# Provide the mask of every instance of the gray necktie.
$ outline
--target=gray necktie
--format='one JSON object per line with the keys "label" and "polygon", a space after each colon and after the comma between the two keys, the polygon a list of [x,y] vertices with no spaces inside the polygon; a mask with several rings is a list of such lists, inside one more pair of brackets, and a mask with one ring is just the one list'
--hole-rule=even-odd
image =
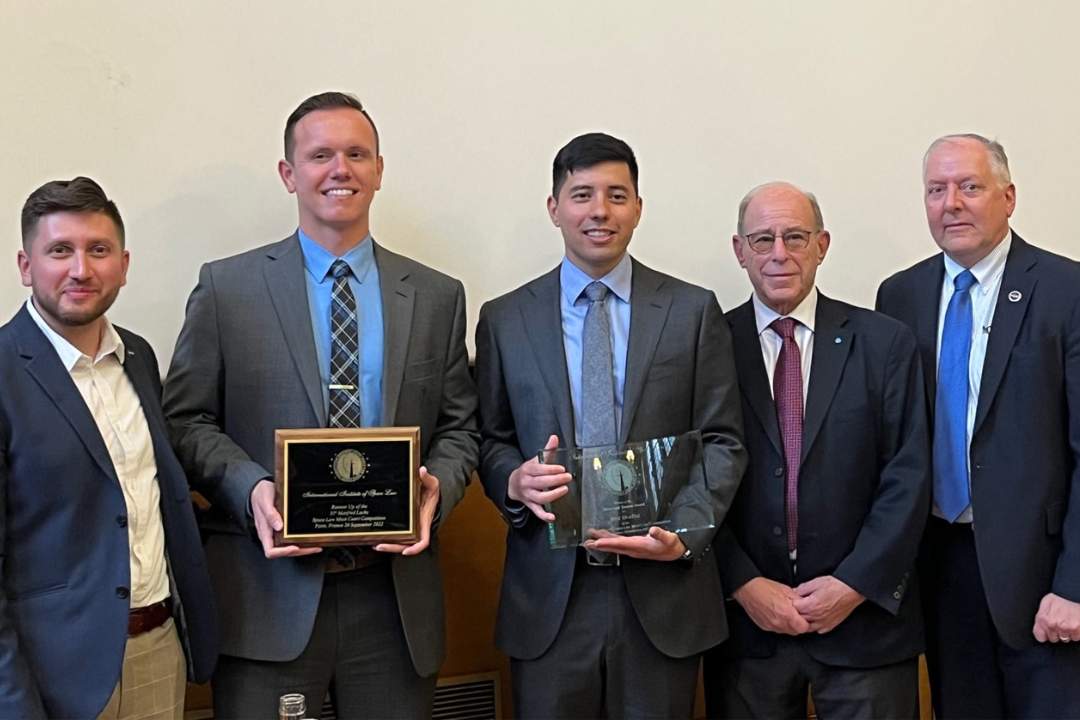
{"label": "gray necktie", "polygon": [[[614,445],[617,441],[615,414],[613,357],[609,317],[604,302],[609,290],[602,282],[594,281],[584,288],[590,304],[586,314],[583,333],[582,381],[582,418],[581,439],[583,447]],[[619,565],[619,555],[588,549],[588,564],[610,566]]]}
{"label": "gray necktie", "polygon": [[582,425],[581,438],[583,447],[590,447],[615,444],[617,440],[615,417],[615,396],[612,347],[609,317],[604,302],[609,290],[602,282],[594,281],[584,289],[590,303],[584,322],[582,369]]}

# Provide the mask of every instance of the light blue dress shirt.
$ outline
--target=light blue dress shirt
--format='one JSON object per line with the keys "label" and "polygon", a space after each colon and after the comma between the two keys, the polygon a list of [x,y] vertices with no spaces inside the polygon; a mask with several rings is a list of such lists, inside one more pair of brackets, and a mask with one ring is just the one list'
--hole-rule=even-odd
{"label": "light blue dress shirt", "polygon": [[[574,444],[581,448],[582,408],[582,350],[584,323],[589,304],[583,290],[594,280],[564,256],[560,271],[562,328],[564,348],[570,384],[575,430]],[[604,301],[611,326],[615,396],[616,429],[621,433],[625,375],[631,312],[632,261],[627,253],[614,269],[600,280],[608,287],[609,293]]]}
{"label": "light blue dress shirt", "polygon": [[[384,347],[384,327],[379,275],[374,256],[373,243],[370,236],[341,257],[353,270],[348,282],[356,300],[360,357],[361,409],[363,427],[383,425],[382,390]],[[329,404],[331,327],[330,313],[334,280],[330,272],[331,266],[338,258],[307,236],[301,229],[298,233],[304,260],[305,278],[325,409]]]}

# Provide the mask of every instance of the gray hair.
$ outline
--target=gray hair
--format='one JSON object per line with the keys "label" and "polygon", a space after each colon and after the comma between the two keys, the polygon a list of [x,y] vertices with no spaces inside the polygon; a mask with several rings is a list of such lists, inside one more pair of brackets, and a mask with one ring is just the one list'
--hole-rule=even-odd
{"label": "gray hair", "polygon": [[816,225],[815,231],[824,230],[823,216],[817,199],[814,194],[806,191],[790,183],[778,181],[774,181],[757,186],[748,192],[740,202],[738,210],[737,232],[740,236],[744,235],[745,228],[744,226],[746,211],[751,201],[763,190],[779,187],[788,187],[802,194],[809,202],[812,208]]}
{"label": "gray hair", "polygon": [[959,134],[951,134],[940,137],[931,144],[924,155],[923,162],[923,177],[925,181],[928,158],[935,149],[942,145],[962,140],[970,140],[978,143],[986,149],[991,169],[1001,188],[1005,188],[1011,184],[1011,175],[1006,154],[1002,145],[996,140],[991,140],[983,136],[973,133],[963,133]]}

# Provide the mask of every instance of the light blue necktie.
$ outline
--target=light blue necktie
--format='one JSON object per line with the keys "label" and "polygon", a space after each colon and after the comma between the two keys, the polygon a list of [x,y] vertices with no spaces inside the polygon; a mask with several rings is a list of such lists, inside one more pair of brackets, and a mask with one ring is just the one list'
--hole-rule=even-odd
{"label": "light blue necktie", "polygon": [[969,363],[972,329],[972,303],[969,290],[976,281],[970,270],[964,270],[955,279],[955,289],[948,306],[941,336],[935,414],[933,461],[933,500],[949,522],[953,523],[970,503],[967,442],[967,422]]}

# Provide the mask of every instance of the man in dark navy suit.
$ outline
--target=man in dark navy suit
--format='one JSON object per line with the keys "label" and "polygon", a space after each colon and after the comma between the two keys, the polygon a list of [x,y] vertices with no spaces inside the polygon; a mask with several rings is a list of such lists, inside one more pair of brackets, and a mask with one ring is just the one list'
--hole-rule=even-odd
{"label": "man in dark navy suit", "polygon": [[977,135],[951,135],[936,139],[924,157],[924,202],[931,233],[942,252],[886,280],[879,289],[877,308],[909,325],[918,339],[933,422],[933,509],[920,555],[920,573],[926,598],[927,660],[936,717],[1080,717],[1080,552],[1080,264],[1032,246],[1009,228],[1017,196],[1002,145]]}
{"label": "man in dark navy suit", "polygon": [[715,717],[805,718],[809,685],[820,717],[911,718],[918,716],[918,657],[923,647],[921,610],[914,570],[915,555],[929,508],[929,444],[921,373],[915,339],[903,324],[877,313],[828,298],[815,288],[816,270],[831,245],[815,196],[785,183],[770,183],[750,191],[741,204],[733,248],[755,291],[750,300],[729,313],[742,399],[749,467],[715,544],[723,586],[733,597],[727,605],[730,639],[705,657],[708,714]]}
{"label": "man in dark navy suit", "polygon": [[129,259],[120,212],[93,180],[83,177],[47,183],[29,196],[22,213],[23,245],[17,256],[23,284],[32,288],[32,297],[0,333],[0,718],[182,718],[186,676],[200,683],[208,678],[217,657],[217,632],[207,572],[184,475],[169,446],[160,405],[161,383],[155,354],[142,338],[112,325],[104,316],[125,283]]}

